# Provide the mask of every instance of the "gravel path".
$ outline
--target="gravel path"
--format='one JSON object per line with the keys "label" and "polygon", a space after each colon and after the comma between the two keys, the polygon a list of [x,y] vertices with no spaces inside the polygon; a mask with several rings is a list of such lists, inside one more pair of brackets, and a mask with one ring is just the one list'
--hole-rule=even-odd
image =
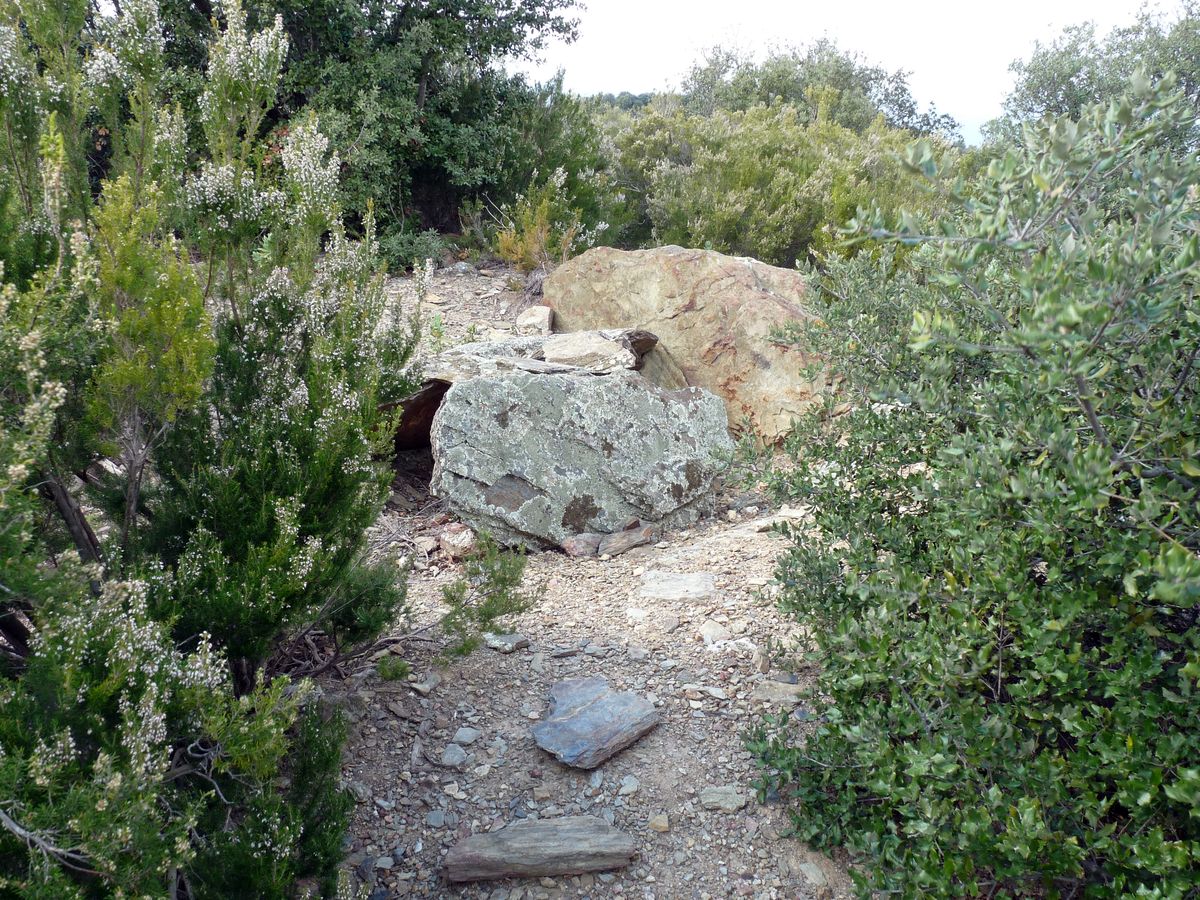
{"label": "gravel path", "polygon": [[[741,738],[778,699],[806,687],[811,673],[790,674],[788,649],[803,639],[796,626],[776,609],[771,576],[786,541],[766,528],[773,515],[758,496],[728,492],[723,495],[717,518],[612,559],[571,559],[555,551],[529,556],[524,586],[540,600],[510,624],[529,644],[509,654],[486,648],[445,667],[436,665],[440,639],[433,629],[396,647],[414,669],[410,680],[386,681],[370,666],[346,681],[325,680],[325,694],[342,705],[352,723],[343,776],[357,798],[347,863],[375,897],[539,898],[575,897],[702,898],[794,898],[850,896],[846,867],[785,836],[788,816],[778,805],[759,805],[754,797],[755,765]],[[599,815],[636,839],[639,856],[624,870],[588,875],[450,885],[443,878],[441,861],[450,846],[469,834],[492,830],[524,818]],[[549,687],[565,677],[603,675],[614,689],[635,691],[654,702],[663,720],[658,727],[591,773],[562,766],[535,745],[530,731],[545,712]],[[414,627],[438,621],[441,590],[459,575],[459,567],[434,546],[441,515],[421,494],[420,473],[399,478],[392,503],[373,534],[377,543],[396,541],[416,554],[418,568],[409,580]],[[470,325],[484,320],[488,330],[504,331],[506,314],[521,305],[504,272],[494,277],[439,275],[434,283],[449,341],[461,340]],[[792,727],[804,729],[804,709],[798,706]]]}

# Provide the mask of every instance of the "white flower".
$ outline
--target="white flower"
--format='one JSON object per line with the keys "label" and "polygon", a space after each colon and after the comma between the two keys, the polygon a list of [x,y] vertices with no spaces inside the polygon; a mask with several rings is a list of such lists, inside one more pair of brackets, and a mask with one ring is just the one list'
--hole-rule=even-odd
{"label": "white flower", "polygon": [[322,232],[328,227],[336,210],[336,201],[340,160],[336,153],[326,157],[329,141],[320,131],[315,117],[309,116],[290,130],[281,153],[286,182],[292,194],[294,215],[298,218],[313,224]]}

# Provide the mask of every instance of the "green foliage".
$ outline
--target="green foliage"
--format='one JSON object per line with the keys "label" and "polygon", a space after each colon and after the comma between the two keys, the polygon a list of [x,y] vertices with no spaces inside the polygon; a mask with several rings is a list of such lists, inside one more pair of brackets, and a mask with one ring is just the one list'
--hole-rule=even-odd
{"label": "green foliage", "polygon": [[511,207],[500,211],[501,222],[496,233],[496,251],[501,258],[526,272],[539,268],[549,270],[592,244],[596,236],[584,229],[580,212],[571,205],[565,191],[566,172],[559,168],[542,183],[531,187],[529,195],[519,195]]}
{"label": "green foliage", "polygon": [[388,656],[381,660],[377,667],[377,672],[382,679],[389,681],[405,681],[413,670],[407,661],[395,656]]}
{"label": "green foliage", "polygon": [[795,107],[758,105],[743,112],[717,112],[707,117],[653,110],[643,114],[616,141],[632,195],[639,198],[654,241],[704,247],[786,266],[807,258],[810,250],[825,251],[837,244],[836,232],[862,207],[876,206],[893,214],[903,207],[933,212],[941,200],[901,163],[901,153],[912,136],[877,122],[861,134],[822,118],[808,125]]}
{"label": "green foliage", "polygon": [[51,235],[37,227],[37,223],[31,221],[27,212],[22,208],[6,172],[0,171],[0,261],[10,282],[20,290],[28,290],[33,275],[50,264],[55,256],[55,243]]}
{"label": "green foliage", "polygon": [[[797,435],[795,470],[777,477],[778,492],[810,505],[818,529],[792,535],[797,545],[779,569],[786,606],[811,627],[821,671],[815,702],[820,724],[805,738],[787,721],[769,722],[751,741],[791,808],[799,837],[823,847],[844,846],[867,864],[861,887],[907,896],[1193,896],[1200,848],[1199,733],[1195,710],[1200,664],[1200,505],[1197,277],[1200,272],[1200,161],[1163,141],[1195,116],[1187,98],[1142,80],[1127,97],[1031,128],[1024,143],[994,160],[932,237],[907,228],[897,239],[918,246],[899,264],[891,252],[830,260],[820,283],[821,320],[804,337],[842,372],[850,412],[836,419],[815,415]],[[929,170],[928,150],[917,149],[909,162]]]}
{"label": "green foliage", "polygon": [[[401,372],[412,346],[410,330],[393,323],[404,338],[397,343],[380,326],[392,312],[368,244],[353,244],[335,234],[306,288],[296,284],[286,270],[273,270],[245,311],[255,327],[244,331],[231,315],[220,324],[210,406],[180,420],[158,458],[162,485],[157,500],[153,539],[180,568],[180,590],[171,597],[181,637],[209,627],[220,645],[253,668],[262,662],[282,632],[323,613],[325,625],[361,639],[367,619],[381,626],[388,616],[369,611],[396,607],[397,595],[374,582],[367,591],[357,570],[366,527],[374,521],[386,497],[391,471],[379,458],[390,442],[390,415],[379,411],[405,387],[388,379]],[[370,602],[355,607],[358,622],[332,613],[369,596]],[[260,498],[249,509],[245,496]]]}
{"label": "green foliage", "polygon": [[530,607],[534,601],[520,590],[526,560],[522,554],[502,551],[492,539],[485,534],[480,536],[478,552],[464,562],[464,576],[442,589],[443,601],[449,608],[441,623],[443,632],[452,639],[443,652],[444,657],[466,656],[480,645],[482,632],[493,631],[504,617],[517,614]]}
{"label": "green foliage", "polygon": [[[265,118],[294,119],[303,107],[317,112],[344,165],[342,189],[350,227],[358,228],[373,203],[384,253],[393,266],[407,266],[426,255],[411,241],[428,230],[454,231],[461,201],[486,195],[501,203],[526,186],[511,177],[523,167],[513,162],[536,151],[521,142],[522,120],[538,101],[538,91],[500,69],[501,60],[535,53],[549,37],[573,39],[575,24],[568,16],[571,0],[542,0],[502,5],[476,0],[401,5],[374,0],[362,4],[348,0],[251,0],[246,4],[249,28],[269,26],[278,12],[287,50],[279,110],[268,112],[274,93],[262,97]],[[179,70],[195,72],[203,68],[209,4],[194,0],[170,0],[162,12],[173,38],[168,53]],[[206,122],[219,121],[224,94],[208,93],[214,101],[197,109]],[[244,96],[233,98],[243,110]]]}
{"label": "green foliage", "polygon": [[161,240],[157,193],[152,186],[139,198],[127,176],[108,182],[94,220],[94,248],[98,258],[98,312],[110,336],[99,358],[88,395],[89,410],[97,429],[115,443],[105,450],[123,464],[125,505],[122,526],[122,548],[126,548],[137,517],[141,482],[151,453],[179,414],[196,407],[212,367],[214,345],[201,291],[184,250],[170,237]]}
{"label": "green foliage", "polygon": [[305,825],[296,847],[297,877],[324,876],[327,882],[324,887],[328,894],[334,894],[331,874],[344,856],[343,841],[354,804],[353,796],[341,786],[342,747],[346,738],[346,727],[341,712],[336,710],[327,722],[315,708],[310,708],[301,719],[296,734],[296,749],[290,773],[289,805],[295,812],[296,819]]}
{"label": "green foliage", "polygon": [[[287,745],[285,736],[301,696],[284,697],[284,681],[261,685],[240,700],[233,698],[223,661],[204,638],[190,655],[175,649],[165,628],[149,617],[145,584],[108,582],[99,597],[90,595],[83,572],[63,573],[38,610],[38,637],[19,680],[0,683],[5,715],[0,718],[0,875],[0,895],[51,898],[87,897],[109,894],[160,894],[169,874],[197,858],[192,836],[206,816],[226,816],[220,797],[235,793],[271,796],[270,779]],[[76,879],[74,872],[91,876],[92,884]]]}
{"label": "green foliage", "polygon": [[[1136,72],[1144,72],[1155,80],[1173,72],[1181,88],[1200,115],[1200,5],[1194,0],[1183,0],[1177,18],[1168,19],[1146,8],[1132,25],[1115,29],[1100,39],[1092,22],[1069,27],[1050,44],[1038,44],[1028,60],[1017,60],[1010,66],[1016,77],[1016,84],[1005,103],[1005,117],[989,124],[984,131],[994,140],[1012,140],[1019,132],[1021,124],[1049,117],[1079,117],[1088,105],[1120,98]],[[1180,125],[1180,133],[1164,137],[1180,147],[1197,139],[1196,121]]]}
{"label": "green foliage", "polygon": [[423,231],[411,231],[400,229],[394,229],[379,239],[380,253],[391,269],[417,268],[424,260],[441,260],[449,247],[446,241],[435,229],[427,229]]}
{"label": "green foliage", "polygon": [[823,118],[858,133],[867,131],[881,114],[889,127],[954,140],[959,125],[950,117],[931,109],[920,113],[903,71],[888,72],[840,49],[829,39],[821,39],[806,47],[773,51],[760,63],[740,53],[720,46],[708,50],[702,62],[695,64],[684,81],[682,99],[687,111],[707,117],[719,111],[744,112],[757,105],[785,104],[795,107],[802,121],[807,124]]}
{"label": "green foliage", "polygon": [[[256,31],[234,3],[206,51],[206,76],[194,82],[174,77],[158,7],[154,0],[127,0],[117,9],[23,0],[0,35],[0,112],[5,128],[2,226],[44,242],[4,249],[19,266],[12,284],[0,267],[0,897],[287,897],[300,876],[331,880],[350,803],[337,787],[343,726],[302,710],[309,685],[280,675],[323,660],[298,661],[297,644],[337,655],[369,641],[404,611],[403,569],[363,561],[363,533],[383,504],[394,406],[413,385],[408,365],[416,334],[384,294],[369,208],[357,243],[343,233],[337,183],[340,162],[313,116],[299,117],[264,142],[287,43],[280,24]],[[192,88],[203,128],[190,137],[174,94],[184,82]],[[13,85],[34,99],[24,106]]]}

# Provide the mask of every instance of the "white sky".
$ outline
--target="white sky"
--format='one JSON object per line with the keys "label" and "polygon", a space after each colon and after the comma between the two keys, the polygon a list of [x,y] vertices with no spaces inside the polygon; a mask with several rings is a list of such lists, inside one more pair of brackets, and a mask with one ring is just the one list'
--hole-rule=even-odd
{"label": "white sky", "polygon": [[[1143,4],[1140,0],[932,0],[912,4],[897,0],[795,0],[589,0],[580,18],[579,39],[572,45],[554,44],[546,48],[540,63],[512,66],[540,80],[563,68],[566,88],[580,94],[628,91],[636,93],[674,88],[703,50],[717,44],[735,46],[757,54],[775,44],[804,44],[826,35],[843,49],[860,52],[869,62],[910,71],[910,84],[919,104],[931,103],[957,119],[968,142],[978,141],[980,125],[1000,114],[1002,101],[1012,84],[1009,62],[1028,55],[1037,39],[1047,44],[1068,24],[1092,20],[1102,35],[1114,26],[1132,23]],[[1178,5],[1170,0],[1155,0],[1151,8],[1172,13]]]}

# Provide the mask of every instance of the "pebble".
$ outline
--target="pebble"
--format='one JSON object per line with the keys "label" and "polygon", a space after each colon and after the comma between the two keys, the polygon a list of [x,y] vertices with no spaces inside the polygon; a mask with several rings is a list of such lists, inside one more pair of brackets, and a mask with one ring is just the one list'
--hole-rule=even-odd
{"label": "pebble", "polygon": [[630,796],[636,794],[640,787],[640,782],[634,775],[627,775],[622,778],[621,782],[621,786],[618,792],[620,796]]}
{"label": "pebble", "polygon": [[699,628],[698,633],[703,640],[705,645],[709,646],[718,642],[731,639],[732,635],[729,629],[720,623],[708,618]]}
{"label": "pebble", "polygon": [[739,792],[736,785],[722,785],[724,786],[709,787],[701,790],[700,795],[701,806],[705,809],[729,813],[737,812],[747,804],[748,798]]}
{"label": "pebble", "polygon": [[458,743],[450,743],[444,749],[441,755],[441,765],[453,768],[458,768],[465,764],[469,758],[467,753]]}
{"label": "pebble", "polygon": [[510,654],[517,650],[526,648],[530,646],[529,639],[519,634],[504,634],[484,633],[483,637],[485,646],[504,654]]}
{"label": "pebble", "polygon": [[472,745],[480,736],[481,732],[477,729],[463,726],[457,729],[453,738],[453,743],[461,745]]}
{"label": "pebble", "polygon": [[438,673],[431,671],[422,682],[411,683],[410,687],[421,696],[426,697],[441,684],[442,678]]}
{"label": "pebble", "polygon": [[659,833],[664,833],[669,832],[670,828],[669,817],[665,814],[657,814],[650,819],[647,826],[652,830]]}

